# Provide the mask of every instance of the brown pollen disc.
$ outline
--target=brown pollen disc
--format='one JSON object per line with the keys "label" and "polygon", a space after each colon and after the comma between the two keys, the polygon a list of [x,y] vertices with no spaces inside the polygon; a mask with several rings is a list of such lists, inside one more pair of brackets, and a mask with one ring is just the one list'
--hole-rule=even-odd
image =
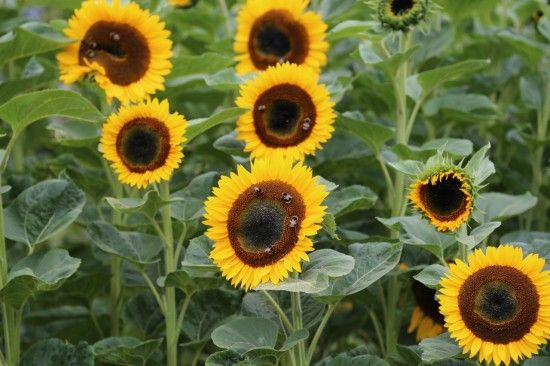
{"label": "brown pollen disc", "polygon": [[253,117],[256,134],[266,146],[275,147],[281,147],[296,146],[309,137],[316,122],[316,108],[309,94],[301,88],[295,85],[289,84],[279,84],[263,92],[258,98],[254,106]]}
{"label": "brown pollen disc", "polygon": [[86,65],[86,60],[89,62],[96,62],[102,66],[105,70],[106,75],[113,84],[125,86],[137,81],[143,77],[147,71],[150,63],[150,52],[146,38],[135,28],[126,24],[114,22],[98,21],[91,26],[80,43],[79,56],[79,61],[80,65]]}
{"label": "brown pollen disc", "polygon": [[294,187],[284,182],[277,180],[258,182],[246,190],[235,200],[229,212],[227,226],[230,243],[238,257],[246,264],[253,267],[262,267],[276,262],[289,253],[297,243],[300,224],[305,215],[305,205],[301,196]]}
{"label": "brown pollen disc", "polygon": [[522,339],[528,333],[537,319],[539,307],[539,297],[535,286],[527,275],[515,268],[508,266],[495,265],[481,269],[466,279],[459,291],[459,307],[461,316],[468,329],[480,339],[498,344],[505,344]]}
{"label": "brown pollen disc", "polygon": [[436,290],[430,288],[418,281],[414,280],[412,284],[412,290],[417,304],[423,312],[437,323],[443,326],[444,322],[444,319],[442,315],[439,311],[439,303],[435,299],[436,294]]}
{"label": "brown pollen disc", "polygon": [[305,60],[309,51],[309,38],[306,30],[303,25],[294,19],[291,13],[285,10],[272,10],[267,12],[257,19],[252,26],[248,43],[248,48],[251,59],[254,65],[260,70],[264,70],[271,66],[287,61],[291,63],[302,64]]}
{"label": "brown pollen disc", "polygon": [[170,149],[170,136],[168,128],[161,122],[153,118],[137,118],[126,123],[119,132],[117,136],[116,145],[117,154],[130,171],[138,173],[154,170],[162,166],[165,162],[168,156]]}
{"label": "brown pollen disc", "polygon": [[462,181],[458,178],[454,176],[448,176],[432,185],[431,181],[420,186],[420,198],[429,212],[434,216],[441,221],[453,221],[463,214],[467,208],[468,203],[466,195],[461,189],[462,185]]}

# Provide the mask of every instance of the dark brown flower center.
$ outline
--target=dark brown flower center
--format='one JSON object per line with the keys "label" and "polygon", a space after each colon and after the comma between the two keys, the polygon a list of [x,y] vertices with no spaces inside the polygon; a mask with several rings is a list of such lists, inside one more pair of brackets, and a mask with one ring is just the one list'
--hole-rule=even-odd
{"label": "dark brown flower center", "polygon": [[412,289],[416,302],[416,304],[420,307],[424,314],[428,316],[440,325],[444,325],[444,319],[442,315],[439,311],[439,303],[435,299],[436,294],[436,290],[430,288],[422,284],[421,282],[414,280],[412,284]]}
{"label": "dark brown flower center", "polygon": [[309,38],[306,30],[303,25],[295,20],[290,12],[283,10],[271,10],[260,17],[255,21],[252,27],[248,44],[249,53],[254,64],[258,69],[263,70],[270,66],[287,61],[298,64],[302,64],[308,55],[309,49]]}
{"label": "dark brown flower center", "polygon": [[391,3],[391,10],[393,14],[397,15],[401,15],[411,10],[415,4],[415,0],[392,0]]}
{"label": "dark brown flower center", "polygon": [[459,292],[459,307],[462,318],[468,329],[482,340],[500,344],[505,344],[522,339],[524,335],[528,333],[537,319],[539,306],[539,297],[535,286],[527,275],[515,268],[508,266],[491,266],[479,270],[465,280]]}
{"label": "dark brown flower center", "polygon": [[129,25],[121,23],[102,21],[98,21],[91,26],[80,43],[79,56],[79,61],[80,65],[86,65],[86,61],[91,63],[96,62],[104,68],[106,75],[113,84],[125,86],[135,82],[143,77],[148,69],[150,61],[150,52],[147,41],[140,31]]}
{"label": "dark brown flower center", "polygon": [[462,185],[462,181],[455,176],[447,176],[434,183],[430,181],[420,187],[420,197],[429,212],[435,216],[440,220],[445,221],[452,221],[459,217],[467,208],[468,201],[466,195],[461,189]]}
{"label": "dark brown flower center", "polygon": [[168,156],[170,149],[170,138],[169,131],[164,123],[152,118],[141,118],[127,122],[118,134],[116,142],[117,153],[130,171],[140,173],[150,170],[155,170],[164,164]]}
{"label": "dark brown flower center", "polygon": [[250,187],[237,198],[229,212],[227,226],[230,242],[238,257],[245,263],[253,267],[261,267],[277,262],[292,250],[297,242],[301,222],[304,218],[305,212],[305,206],[301,196],[294,187],[281,181],[276,180],[260,182]]}
{"label": "dark brown flower center", "polygon": [[281,84],[268,89],[259,96],[254,106],[253,116],[256,133],[264,144],[271,147],[284,147],[297,145],[308,138],[315,124],[316,118],[316,109],[310,96],[306,91],[297,86],[289,84]]}

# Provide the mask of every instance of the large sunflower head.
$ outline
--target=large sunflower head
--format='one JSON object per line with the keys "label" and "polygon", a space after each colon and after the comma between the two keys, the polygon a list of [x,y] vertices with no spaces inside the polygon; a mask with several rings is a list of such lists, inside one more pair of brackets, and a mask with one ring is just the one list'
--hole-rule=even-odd
{"label": "large sunflower head", "polygon": [[285,63],[268,69],[242,86],[236,104],[240,107],[250,109],[237,121],[237,130],[240,139],[246,142],[245,151],[250,152],[253,157],[264,157],[272,155],[279,155],[298,160],[309,154],[313,154],[325,142],[330,138],[334,129],[332,125],[335,117],[333,110],[334,103],[330,99],[328,91],[324,85],[318,83],[318,75],[312,70],[306,67]]}
{"label": "large sunflower head", "polygon": [[104,89],[108,99],[116,98],[122,102],[139,101],[156,92],[164,89],[164,76],[170,72],[172,66],[170,60],[172,43],[169,38],[170,33],[156,15],[150,15],[149,11],[141,9],[137,4],[132,2],[122,5],[119,0],[109,3],[105,0],[86,0],[69,21],[69,26],[64,32],[70,38],[76,41],[65,48],[57,57],[61,72],[60,80],[68,84],[73,83],[88,73],[93,73],[98,84]]}
{"label": "large sunflower head", "polygon": [[414,26],[424,19],[428,11],[428,0],[380,0],[378,4],[378,16],[382,25],[396,31],[407,31],[410,27]]}
{"label": "large sunflower head", "polygon": [[409,195],[409,199],[413,206],[420,212],[440,231],[455,231],[470,218],[473,208],[473,203],[474,191],[472,185],[472,180],[463,169],[458,166],[448,165],[442,165],[422,174],[413,181],[410,187]]}
{"label": "large sunflower head", "polygon": [[414,280],[412,283],[412,290],[416,304],[412,314],[408,329],[407,328],[408,333],[416,332],[416,337],[417,341],[427,338],[433,337],[443,333],[444,329],[443,327],[444,323],[443,317],[439,311],[439,304],[436,299],[436,291],[426,286],[418,281]]}
{"label": "large sunflower head", "polygon": [[218,187],[213,189],[213,196],[209,197],[205,203],[205,225],[209,226],[206,235],[215,242],[210,256],[226,278],[234,285],[249,289],[266,282],[278,283],[287,277],[290,271],[301,271],[301,260],[308,260],[307,252],[313,251],[313,243],[310,237],[316,234],[321,226],[326,207],[322,206],[322,202],[328,194],[323,186],[318,184],[310,169],[299,163],[294,166],[290,160],[277,157],[267,159],[258,159],[253,162],[250,172],[239,164],[236,173],[221,178]]}
{"label": "large sunflower head", "polygon": [[453,338],[457,340],[463,351],[473,357],[477,356],[481,361],[493,362],[498,366],[501,362],[508,366],[512,360],[517,363],[523,358],[528,358],[537,353],[540,345],[546,344],[550,334],[550,271],[542,271],[546,262],[536,254],[530,254],[524,258],[522,248],[504,245],[499,247],[489,247],[484,254],[479,248],[469,256],[467,263],[457,260],[455,264],[451,264],[449,273],[441,281],[441,288],[439,296],[440,310],[445,319],[445,324]]}
{"label": "large sunflower head", "polygon": [[263,70],[269,67],[286,61],[298,64],[304,64],[318,71],[326,64],[326,52],[329,46],[325,39],[327,26],[318,14],[305,10],[310,0],[248,0],[238,14],[237,23],[237,32],[234,44],[234,49],[237,54],[238,65],[236,67],[237,72],[241,74]]}
{"label": "large sunflower head", "polygon": [[172,173],[180,164],[183,158],[182,144],[185,140],[184,134],[188,123],[179,113],[170,113],[168,101],[160,102],[156,99],[134,105],[122,106],[118,112],[111,115],[103,126],[101,141],[101,150],[106,160],[110,161],[121,182],[140,188],[147,186],[151,183],[169,179]]}

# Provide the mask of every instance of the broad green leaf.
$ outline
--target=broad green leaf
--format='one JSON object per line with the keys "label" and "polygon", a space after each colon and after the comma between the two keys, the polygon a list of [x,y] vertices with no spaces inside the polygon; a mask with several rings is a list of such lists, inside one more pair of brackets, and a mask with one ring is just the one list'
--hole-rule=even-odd
{"label": "broad green leaf", "polygon": [[398,52],[388,57],[380,51],[380,47],[375,46],[372,41],[368,40],[360,43],[358,51],[361,58],[365,64],[374,66],[385,72],[386,76],[391,79],[394,78],[399,67],[411,58],[418,48],[418,46],[415,46],[408,49],[403,53]]}
{"label": "broad green leaf", "polygon": [[143,341],[133,337],[108,337],[96,342],[93,346],[93,350],[97,361],[110,364],[123,366],[130,365],[140,366],[145,365],[147,360],[162,343],[162,338]]}
{"label": "broad green leaf", "polygon": [[441,67],[410,76],[407,80],[407,84],[406,91],[407,95],[417,102],[424,99],[435,89],[447,82],[482,69],[490,64],[490,60],[468,60]]}
{"label": "broad green leaf", "polygon": [[163,242],[159,237],[138,232],[128,232],[120,231],[110,224],[101,222],[94,222],[88,227],[88,232],[92,240],[98,248],[107,253],[118,256],[131,262],[138,266],[142,266],[156,262],[159,260],[157,256],[163,248]]}
{"label": "broad green leaf", "polygon": [[196,119],[189,121],[189,126],[186,133],[186,137],[189,142],[208,130],[223,123],[230,123],[234,121],[242,114],[246,111],[246,109],[234,107],[223,110],[207,118]]}
{"label": "broad green leaf", "polygon": [[279,350],[282,351],[287,351],[291,349],[297,344],[301,341],[307,340],[309,336],[309,333],[307,329],[300,329],[296,331],[295,331],[288,336]]}
{"label": "broad green leaf", "polygon": [[432,264],[421,270],[423,271],[412,277],[423,284],[428,287],[435,289],[439,288],[440,279],[448,273],[448,268],[443,266],[439,264]]}
{"label": "broad green leaf", "polygon": [[429,363],[449,359],[456,356],[460,354],[461,350],[454,340],[451,339],[448,333],[444,333],[440,335],[432,338],[428,338],[421,341],[419,345],[421,354],[422,361]]}
{"label": "broad green leaf", "polygon": [[218,268],[212,261],[209,256],[212,249],[213,242],[204,235],[195,238],[191,240],[187,249],[183,260],[180,267],[187,272],[192,277],[202,277],[211,275],[218,272]]}
{"label": "broad green leaf", "polygon": [[474,212],[473,216],[479,223],[487,223],[491,221],[503,221],[512,217],[517,216],[525,212],[534,207],[537,203],[537,197],[533,196],[529,191],[522,195],[512,195],[496,192],[488,192],[479,196],[476,203],[477,210]]}
{"label": "broad green leaf", "polygon": [[98,125],[86,122],[78,121],[72,121],[68,123],[62,120],[54,120],[48,124],[48,129],[54,132],[54,137],[61,145],[68,146],[81,147],[92,146],[96,147],[100,137],[100,129]]}
{"label": "broad green leaf", "polygon": [[274,284],[270,282],[258,285],[253,289],[258,290],[285,291],[294,292],[298,292],[314,294],[319,293],[329,287],[329,278],[327,274],[316,270],[306,272],[302,273],[298,278],[290,277],[286,278],[284,281]]}
{"label": "broad green leaf", "polygon": [[481,225],[475,228],[468,234],[463,233],[459,232],[457,236],[457,241],[463,244],[467,245],[468,249],[471,250],[480,243],[484,240],[497,229],[497,228],[501,226],[501,222],[488,222]]}
{"label": "broad green leaf", "polygon": [[324,203],[328,206],[328,212],[336,217],[338,217],[350,212],[358,210],[364,210],[370,208],[374,205],[378,198],[377,196],[370,188],[358,185],[352,185],[332,192],[326,199]]}
{"label": "broad green leaf", "polygon": [[0,59],[0,66],[13,60],[59,49],[68,44],[69,40],[58,33],[46,24],[31,22],[22,25],[14,29],[12,33],[9,33],[0,38],[0,53],[2,56]]}
{"label": "broad green leaf", "polygon": [[87,342],[81,342],[75,346],[67,342],[56,338],[52,338],[39,341],[28,348],[24,353],[21,359],[20,366],[81,366],[94,366],[94,356],[92,347]]}
{"label": "broad green leaf", "polygon": [[402,245],[398,243],[393,244],[382,242],[377,243],[355,244],[350,244],[350,254],[355,260],[355,265],[352,271],[343,277],[339,277],[330,282],[330,286],[322,292],[314,295],[324,302],[330,302],[339,301],[342,297],[356,293],[366,288],[392,270],[399,262],[401,255]]}
{"label": "broad green leaf", "polygon": [[508,233],[501,237],[500,242],[504,244],[511,244],[524,247],[524,255],[527,252],[533,252],[538,254],[542,257],[546,259],[546,269],[550,269],[550,233],[545,232],[529,231],[520,230]]}
{"label": "broad green leaf", "polygon": [[0,106],[10,99],[19,94],[43,87],[56,80],[56,70],[53,64],[43,60],[38,60],[32,56],[26,65],[19,79],[13,80],[7,80],[0,84]]}
{"label": "broad green leaf", "polygon": [[175,287],[181,289],[188,297],[200,290],[212,289],[219,288],[225,281],[217,277],[198,277],[192,278],[185,270],[179,270],[170,273],[166,276],[157,278],[157,284],[162,287]]}
{"label": "broad green leaf", "polygon": [[329,356],[315,365],[320,366],[389,366],[388,362],[374,355],[360,355],[354,356],[346,354],[342,354],[334,356]]}
{"label": "broad green leaf", "polygon": [[504,30],[499,32],[497,36],[504,41],[507,46],[512,50],[521,56],[526,60],[529,65],[537,65],[540,60],[544,55],[545,51],[543,43],[539,43],[525,36],[512,32],[508,30]]}
{"label": "broad green leaf", "polygon": [[204,80],[207,85],[208,86],[214,89],[221,90],[238,90],[239,85],[243,84],[246,80],[245,78],[237,74],[233,68],[228,68],[212,74],[204,74]]}
{"label": "broad green leaf", "polygon": [[[121,198],[105,197],[105,199],[110,206],[115,210],[125,213],[139,212],[149,217],[153,218],[161,207],[168,203],[161,199],[157,190],[149,190],[140,198]],[[170,202],[175,202],[180,199],[170,199]]]}
{"label": "broad green leaf", "polygon": [[248,318],[235,319],[215,329],[212,333],[212,340],[215,345],[221,348],[229,349],[241,354],[245,353],[251,350],[262,348],[274,349],[276,345],[279,328],[278,324],[268,319],[248,317]]}
{"label": "broad green leaf", "polygon": [[550,20],[546,17],[542,16],[544,17],[540,18],[538,23],[537,24],[537,28],[542,35],[548,40],[546,41],[550,41]]}
{"label": "broad green leaf", "polygon": [[528,107],[537,110],[541,114],[544,107],[545,99],[545,86],[544,78],[540,75],[528,75],[520,79],[520,92],[521,98],[524,104]]}
{"label": "broad green leaf", "polygon": [[351,118],[341,114],[337,116],[336,124],[336,128],[349,132],[358,137],[370,146],[375,153],[380,151],[381,146],[388,141],[394,136],[394,132],[391,128],[378,124],[363,121]]}
{"label": "broad green leaf", "polygon": [[491,99],[484,95],[478,94],[446,94],[448,95],[439,96],[432,98],[425,103],[423,108],[424,114],[428,117],[440,117],[454,121],[471,122],[481,123],[493,121],[498,115],[498,108]]}
{"label": "broad green leaf", "polygon": [[526,360],[523,362],[523,366],[543,366],[550,365],[550,356],[536,356]]}
{"label": "broad green leaf", "polygon": [[487,144],[476,152],[470,159],[466,165],[465,169],[470,175],[474,177],[474,185],[478,186],[482,183],[491,175],[495,172],[495,167],[487,155],[491,146]]}
{"label": "broad green leaf", "polygon": [[344,39],[348,39],[352,37],[361,37],[364,33],[374,29],[378,26],[378,23],[374,21],[367,21],[347,20],[338,24],[327,32],[327,40],[330,42],[335,42]]}
{"label": "broad green leaf", "polygon": [[219,174],[215,172],[208,172],[195,177],[189,183],[186,187],[171,194],[171,199],[175,199],[171,206],[171,216],[175,219],[181,221],[197,220],[202,218],[204,212],[203,208],[204,202],[211,193],[212,187],[216,184],[219,177]]}
{"label": "broad green leaf", "polygon": [[25,127],[34,122],[41,119],[52,116],[57,116],[84,121],[93,122],[98,122],[104,119],[103,114],[99,111],[86,99],[80,95],[72,91],[56,89],[58,90],[45,90],[33,92],[16,96],[0,106],[0,118],[6,121],[16,133],[22,131]]}
{"label": "broad green leaf", "polygon": [[182,55],[174,58],[172,62],[174,66],[168,78],[167,84],[170,86],[179,86],[195,80],[203,80],[206,76],[225,69],[229,67],[234,63],[234,59],[232,57],[218,53],[207,52],[200,55]]}
{"label": "broad green leaf", "polygon": [[48,0],[25,0],[25,5],[40,6],[52,6],[58,9],[67,9],[72,10],[78,8],[81,4],[81,0],[54,0],[56,1]]}
{"label": "broad green leaf", "polygon": [[52,249],[45,251],[40,251],[22,259],[13,266],[9,272],[6,285],[0,291],[0,299],[11,306],[18,308],[22,307],[29,297],[33,296],[41,292],[54,290],[60,287],[64,281],[75,273],[80,265],[81,260],[76,258],[71,257],[67,251],[63,249]]}
{"label": "broad green leaf", "polygon": [[336,240],[340,240],[340,239],[337,232],[337,226],[334,215],[326,213],[324,217],[322,225],[323,229],[331,238]]}
{"label": "broad green leaf", "polygon": [[75,221],[82,211],[86,199],[84,194],[74,183],[64,180],[46,180],[28,188],[19,195],[9,207],[4,210],[5,222],[5,234],[8,239],[24,243],[30,246],[40,243],[63,231]]}
{"label": "broad green leaf", "polygon": [[241,360],[241,355],[235,351],[229,350],[226,350],[218,352],[209,355],[205,362],[205,366],[235,366],[244,365],[240,362]]}
{"label": "broad green leaf", "polygon": [[[445,153],[457,158],[465,157],[471,154],[473,150],[473,143],[469,140],[453,138],[443,138],[429,141],[419,147],[401,144],[394,145],[391,149],[397,156],[405,161],[415,160],[424,162],[429,158],[438,152]],[[409,168],[415,170],[416,167],[412,166],[413,163],[391,162],[391,166],[396,165],[405,169]],[[381,155],[386,158],[388,157],[386,150]],[[406,164],[403,168],[402,164]],[[411,175],[416,175],[418,171],[416,173]]]}
{"label": "broad green leaf", "polygon": [[247,156],[244,150],[246,144],[242,141],[237,139],[237,135],[236,131],[233,131],[221,137],[214,141],[213,147],[230,155]]}

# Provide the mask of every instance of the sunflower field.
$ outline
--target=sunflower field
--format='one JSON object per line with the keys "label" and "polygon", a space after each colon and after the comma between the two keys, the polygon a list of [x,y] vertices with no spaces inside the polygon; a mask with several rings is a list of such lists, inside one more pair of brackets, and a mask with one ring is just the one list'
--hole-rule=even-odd
{"label": "sunflower field", "polygon": [[550,0],[0,0],[0,366],[231,366],[510,366],[550,366]]}

